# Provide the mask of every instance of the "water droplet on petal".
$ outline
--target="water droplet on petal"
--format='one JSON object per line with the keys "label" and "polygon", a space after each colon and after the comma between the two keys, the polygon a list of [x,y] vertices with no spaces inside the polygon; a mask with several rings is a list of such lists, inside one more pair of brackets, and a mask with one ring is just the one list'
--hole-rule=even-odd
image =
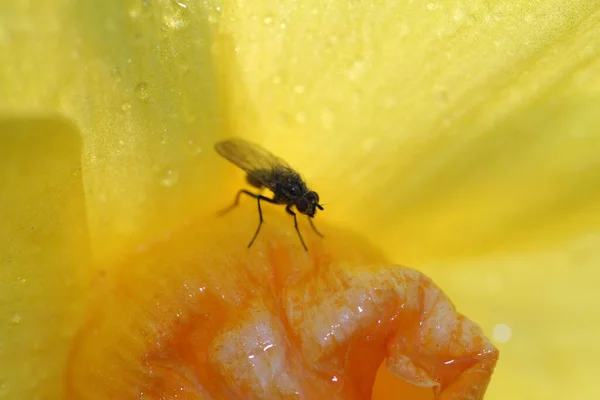
{"label": "water droplet on petal", "polygon": [[178,6],[183,8],[187,8],[187,5],[180,0],[173,0]]}
{"label": "water droplet on petal", "polygon": [[172,187],[178,183],[179,178],[179,174],[177,170],[171,168],[167,168],[161,173],[160,178],[160,184],[165,187]]}
{"label": "water droplet on petal", "polygon": [[202,147],[199,145],[193,140],[188,140],[189,150],[193,156],[196,156],[202,153]]}
{"label": "water droplet on petal", "polygon": [[15,314],[11,317],[10,321],[11,323],[16,324],[20,323],[22,318],[21,317],[19,314]]}
{"label": "water droplet on petal", "polygon": [[143,1],[141,2],[135,2],[135,5],[128,11],[129,17],[133,20],[138,20],[147,18],[152,15],[152,8],[149,1]]}
{"label": "water droplet on petal", "polygon": [[9,392],[10,392],[9,387],[5,382],[0,382],[0,398],[8,398]]}
{"label": "water droplet on petal", "polygon": [[373,137],[370,137],[366,138],[362,141],[361,146],[364,151],[369,151],[373,149],[376,143],[376,139]]}
{"label": "water droplet on petal", "polygon": [[138,19],[141,13],[141,9],[139,7],[135,7],[129,10],[129,15],[131,19]]}
{"label": "water droplet on petal", "polygon": [[366,68],[365,67],[365,61],[362,59],[359,59],[355,60],[347,71],[347,76],[352,80],[356,80],[361,77],[364,73]]}
{"label": "water droplet on petal", "polygon": [[187,27],[189,23],[189,19],[187,17],[187,9],[179,7],[180,8],[175,9],[170,13],[165,14],[163,18],[166,27],[170,29],[178,31],[183,29]]}
{"label": "water droplet on petal", "polygon": [[146,102],[150,100],[150,96],[148,92],[148,84],[145,82],[141,82],[136,86],[135,90],[137,97],[141,100]]}
{"label": "water droplet on petal", "polygon": [[321,121],[323,128],[327,130],[331,130],[333,128],[335,121],[335,116],[332,111],[328,109],[324,109],[321,114]]}
{"label": "water droplet on petal", "polygon": [[512,330],[509,325],[503,324],[498,324],[493,328],[492,333],[492,335],[493,339],[500,343],[504,343],[508,342],[511,338],[512,334]]}
{"label": "water droplet on petal", "polygon": [[121,108],[122,110],[127,112],[127,111],[131,110],[131,104],[128,102],[124,102],[121,106]]}
{"label": "water droplet on petal", "polygon": [[456,21],[462,21],[465,17],[465,13],[463,9],[459,8],[458,8],[454,10],[453,15],[453,19]]}
{"label": "water droplet on petal", "polygon": [[116,68],[113,68],[111,72],[111,76],[115,79],[115,82],[120,83],[122,80],[122,75],[119,69],[115,67]]}
{"label": "water droplet on petal", "polygon": [[303,112],[298,112],[295,117],[295,119],[298,124],[302,124],[306,123],[306,114]]}
{"label": "water droplet on petal", "polygon": [[268,16],[264,18],[263,21],[265,25],[269,25],[272,24],[273,20],[273,18],[269,16]]}

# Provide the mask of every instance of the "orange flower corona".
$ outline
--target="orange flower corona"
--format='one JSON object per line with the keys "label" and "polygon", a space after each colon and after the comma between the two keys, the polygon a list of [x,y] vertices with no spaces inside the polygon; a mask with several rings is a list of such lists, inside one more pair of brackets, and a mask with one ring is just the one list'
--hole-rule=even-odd
{"label": "orange flower corona", "polygon": [[[263,209],[267,222],[261,235],[250,249],[246,249],[247,233],[254,229],[256,220],[254,202],[246,202],[238,213],[207,223],[195,222],[130,255],[119,268],[98,277],[98,296],[71,352],[66,380],[68,399],[292,399],[376,399],[410,392],[400,379],[423,388],[414,395],[425,399],[436,393],[439,399],[482,399],[499,354],[476,325],[456,312],[450,301],[431,280],[416,270],[391,264],[375,249],[356,236],[327,226],[328,236],[324,240],[314,234],[306,236],[311,252],[304,251],[282,210]],[[373,386],[386,385],[382,395],[373,394]],[[399,381],[387,379],[382,375],[392,373]],[[387,372],[379,369],[385,361]]]}

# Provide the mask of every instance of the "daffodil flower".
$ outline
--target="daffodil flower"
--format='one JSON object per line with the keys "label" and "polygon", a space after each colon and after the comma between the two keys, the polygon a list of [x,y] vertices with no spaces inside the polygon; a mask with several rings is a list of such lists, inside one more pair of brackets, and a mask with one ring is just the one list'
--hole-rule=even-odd
{"label": "daffodil flower", "polygon": [[[249,364],[288,388],[295,377],[284,373],[250,348],[268,355],[275,338],[259,335],[283,331],[292,338],[296,328],[341,343],[344,330],[315,331],[361,313],[390,316],[381,302],[366,310],[344,289],[362,287],[364,296],[406,276],[418,276],[418,287],[435,287],[420,272],[391,265],[404,264],[426,273],[449,297],[460,312],[478,323],[502,353],[485,398],[593,398],[597,390],[593,377],[598,355],[598,250],[600,243],[600,117],[599,6],[593,1],[487,1],[326,2],[319,0],[269,2],[165,0],[88,1],[49,0],[41,2],[5,1],[0,6],[0,390],[0,399],[105,399],[107,393],[127,398],[177,391],[181,398],[205,398],[218,392],[224,399],[260,391],[264,381],[243,378]],[[252,250],[245,247],[257,224],[256,203],[247,201],[227,217],[217,218],[213,212],[229,204],[243,183],[243,174],[218,158],[212,145],[227,136],[247,137],[282,156],[302,173],[326,206],[316,217],[326,238],[307,235],[308,253],[302,251],[288,216],[276,207],[265,207],[265,226]],[[373,354],[352,353],[367,361],[341,387],[374,399],[431,398],[437,383],[447,384],[449,376],[418,375],[428,367],[422,364],[409,381],[426,389],[400,384],[394,374],[407,378],[406,370],[373,366]],[[297,339],[287,352],[319,355],[314,341]],[[233,320],[240,324],[215,339],[206,332]],[[295,305],[288,319],[278,314],[283,298]],[[309,384],[328,378],[333,386],[338,376],[309,376]],[[277,330],[264,328],[284,321],[293,324]],[[221,390],[196,384],[214,379]],[[298,289],[281,295],[282,282]],[[310,366],[319,369],[323,360],[315,355]],[[359,348],[369,340],[368,335],[352,342]],[[369,298],[387,298],[385,290]],[[233,380],[250,386],[227,385]]]}

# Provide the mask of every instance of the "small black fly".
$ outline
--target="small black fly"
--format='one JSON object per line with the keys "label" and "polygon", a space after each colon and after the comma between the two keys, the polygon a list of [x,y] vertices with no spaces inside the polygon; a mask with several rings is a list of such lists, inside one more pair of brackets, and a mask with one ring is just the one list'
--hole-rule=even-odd
{"label": "small black fly", "polygon": [[247,183],[258,189],[267,188],[273,192],[273,197],[271,198],[245,190],[240,190],[237,194],[233,204],[219,213],[221,216],[235,208],[239,202],[240,195],[244,194],[257,199],[258,209],[260,222],[253,237],[249,244],[248,248],[253,244],[259,232],[263,222],[261,206],[261,201],[276,204],[286,205],[286,212],[294,217],[294,225],[304,249],[308,251],[299,229],[295,212],[291,209],[294,205],[299,213],[307,215],[312,228],[319,236],[323,236],[315,227],[312,220],[316,213],[316,209],[323,210],[323,208],[319,203],[319,197],[317,193],[308,189],[300,174],[293,169],[285,162],[257,144],[237,138],[221,141],[215,144],[215,150],[222,156],[246,172]]}

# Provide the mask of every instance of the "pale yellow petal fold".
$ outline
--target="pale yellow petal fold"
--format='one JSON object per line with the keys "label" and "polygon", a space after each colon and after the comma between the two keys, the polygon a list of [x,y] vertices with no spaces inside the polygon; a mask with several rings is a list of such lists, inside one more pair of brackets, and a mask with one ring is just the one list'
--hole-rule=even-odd
{"label": "pale yellow petal fold", "polygon": [[83,144],[83,171],[93,250],[99,260],[112,259],[122,250],[161,234],[192,214],[204,211],[200,200],[207,197],[217,177],[207,166],[214,157],[212,145],[220,131],[218,81],[211,58],[212,34],[208,13],[214,11],[197,2],[155,1],[85,2],[65,0],[40,3],[5,2],[0,8],[1,29],[0,34],[0,109],[10,113],[35,109],[55,111],[71,119],[81,129]]}
{"label": "pale yellow petal fold", "polygon": [[84,194],[81,176],[81,143],[79,133],[72,124],[53,117],[30,117],[23,118],[0,119],[0,243],[0,397],[7,399],[59,399],[62,394],[63,372],[71,342],[79,323],[93,272],[90,267],[90,258]]}

